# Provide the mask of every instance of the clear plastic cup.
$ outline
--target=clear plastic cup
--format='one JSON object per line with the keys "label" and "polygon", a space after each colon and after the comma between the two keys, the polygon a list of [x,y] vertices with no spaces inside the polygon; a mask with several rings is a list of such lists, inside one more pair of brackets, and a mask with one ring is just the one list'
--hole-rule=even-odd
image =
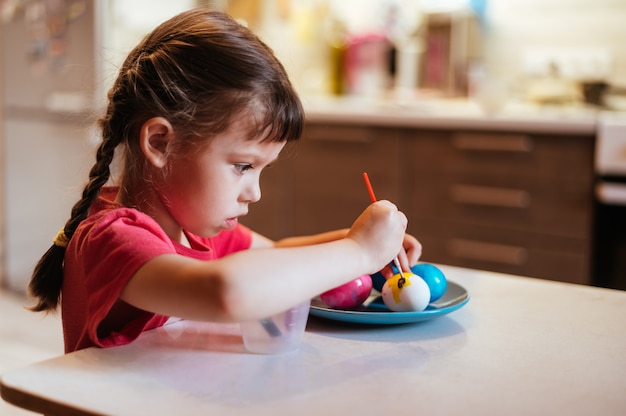
{"label": "clear plastic cup", "polygon": [[254,320],[241,323],[241,328],[244,344],[246,348],[249,352],[261,354],[279,354],[297,350],[300,346],[308,318],[310,301],[307,301],[288,310],[272,316],[259,320]]}

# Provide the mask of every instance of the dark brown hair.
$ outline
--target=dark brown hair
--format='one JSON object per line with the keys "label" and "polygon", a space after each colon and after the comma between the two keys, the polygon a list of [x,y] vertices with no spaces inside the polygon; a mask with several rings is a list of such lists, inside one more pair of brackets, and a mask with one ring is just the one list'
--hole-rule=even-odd
{"label": "dark brown hair", "polygon": [[[111,176],[111,166],[117,146],[122,145],[124,150],[123,183],[142,181],[144,161],[138,145],[139,128],[150,118],[160,116],[169,120],[182,147],[203,138],[208,138],[226,130],[234,117],[244,112],[254,116],[256,121],[254,138],[263,132],[262,140],[283,141],[297,140],[302,133],[303,113],[301,103],[290,82],[285,70],[269,48],[249,30],[225,14],[207,9],[194,9],[180,14],[163,23],[147,36],[131,51],[120,69],[117,79],[108,94],[108,104],[105,115],[98,122],[102,132],[102,141],[96,153],[96,161],[89,174],[89,179],[78,202],[72,208],[71,215],[64,228],[65,237],[70,240],[78,226],[88,215],[89,208]],[[55,244],[45,253],[36,266],[29,287],[30,292],[39,302],[32,309],[36,311],[55,310],[59,302],[63,279],[63,262],[66,248]]]}

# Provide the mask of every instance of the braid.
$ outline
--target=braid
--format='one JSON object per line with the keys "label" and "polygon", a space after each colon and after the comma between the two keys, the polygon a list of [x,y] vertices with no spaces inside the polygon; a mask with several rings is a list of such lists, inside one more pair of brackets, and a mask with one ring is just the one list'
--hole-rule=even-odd
{"label": "braid", "polygon": [[113,137],[115,136],[110,136],[103,141],[97,151],[96,158],[96,162],[89,172],[89,180],[83,191],[81,199],[72,207],[70,219],[66,222],[64,230],[68,239],[71,239],[79,224],[87,217],[89,209],[91,205],[98,195],[100,190],[110,178],[110,166],[114,156],[115,149],[117,146],[117,142]]}
{"label": "braid", "polygon": [[[63,262],[66,249],[66,245],[53,244],[42,257],[35,267],[29,286],[29,293],[39,301],[31,310],[38,312],[55,310],[59,303],[63,281]],[[110,165],[113,159],[118,142],[113,135],[105,136],[96,153],[96,161],[89,174],[89,180],[83,191],[81,199],[72,207],[70,219],[66,223],[63,230],[64,236],[68,241],[72,238],[79,224],[88,216],[89,208],[98,195],[100,190],[110,177]],[[105,134],[109,131],[108,127],[103,129]],[[105,120],[100,123],[105,125]]]}

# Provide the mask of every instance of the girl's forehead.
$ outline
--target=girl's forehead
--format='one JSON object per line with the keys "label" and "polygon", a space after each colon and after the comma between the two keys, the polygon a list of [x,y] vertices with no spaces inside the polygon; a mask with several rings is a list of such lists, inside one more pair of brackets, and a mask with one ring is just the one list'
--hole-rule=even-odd
{"label": "girl's forehead", "polygon": [[259,109],[245,111],[233,117],[225,133],[230,134],[249,141],[265,141],[270,142],[275,140],[269,135],[273,134],[274,126],[267,124],[265,120],[266,114]]}
{"label": "girl's forehead", "polygon": [[239,117],[234,117],[226,129],[222,132],[216,135],[216,138],[223,137],[229,138],[233,141],[239,141],[250,142],[261,141],[267,133],[259,130],[259,124],[256,119],[256,118],[251,115],[243,115]]}
{"label": "girl's forehead", "polygon": [[252,125],[244,123],[242,124],[234,123],[225,131],[216,135],[210,140],[209,147],[212,151],[217,151],[221,153],[238,154],[255,154],[261,157],[273,157],[272,155],[277,155],[282,149],[287,142],[279,142],[266,139],[267,132],[257,131]]}

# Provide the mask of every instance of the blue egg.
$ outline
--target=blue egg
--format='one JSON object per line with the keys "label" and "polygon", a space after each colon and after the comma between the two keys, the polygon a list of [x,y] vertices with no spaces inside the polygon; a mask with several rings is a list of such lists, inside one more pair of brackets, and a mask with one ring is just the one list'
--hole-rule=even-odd
{"label": "blue egg", "polygon": [[381,292],[386,280],[383,275],[379,272],[377,272],[371,275],[373,288]]}
{"label": "blue egg", "polygon": [[425,263],[421,263],[411,267],[411,271],[426,281],[431,293],[430,302],[438,300],[445,292],[447,288],[447,281],[443,272],[437,267],[431,264]]}

